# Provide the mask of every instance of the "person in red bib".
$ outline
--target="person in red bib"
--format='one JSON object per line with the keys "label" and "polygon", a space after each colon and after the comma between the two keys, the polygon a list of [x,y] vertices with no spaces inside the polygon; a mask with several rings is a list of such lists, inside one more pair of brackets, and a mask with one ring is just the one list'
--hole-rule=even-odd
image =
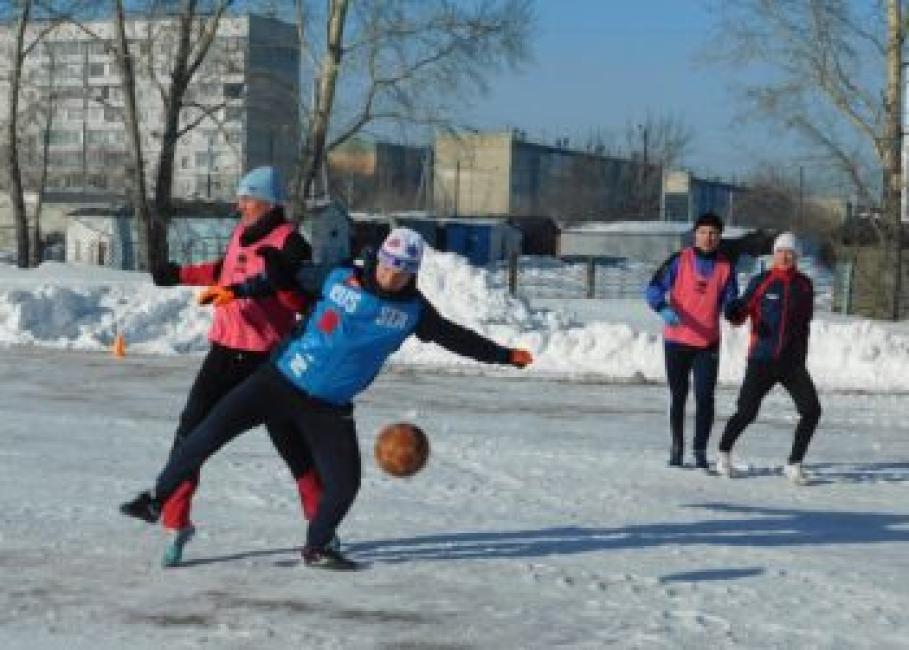
{"label": "person in red bib", "polygon": [[[270,352],[293,328],[298,314],[305,306],[298,294],[284,291],[266,299],[220,302],[214,294],[205,292],[199,302],[215,302],[213,320],[208,336],[211,346],[201,366],[179,419],[171,454],[178,449],[188,434],[207,417],[219,400],[248,377],[269,358]],[[237,196],[239,220],[222,258],[203,264],[180,266],[169,262],[153,270],[153,280],[157,286],[191,285],[203,286],[236,284],[265,271],[267,254],[277,248],[286,264],[296,267],[312,259],[310,246],[284,214],[280,178],[273,167],[261,167],[251,171],[240,180]],[[294,476],[305,518],[313,519],[321,494],[321,484],[314,470],[308,450],[293,428],[274,425],[267,427],[272,442]],[[182,558],[183,548],[196,531],[190,518],[191,502],[200,480],[197,473],[181,484],[163,507],[162,522],[170,537],[162,562],[166,567],[178,564]]]}
{"label": "person in red bib", "polygon": [[705,213],[698,218],[694,226],[694,245],[670,256],[655,273],[646,289],[646,298],[649,305],[664,321],[664,348],[667,378],[671,395],[669,420],[671,437],[669,466],[681,466],[683,461],[685,404],[689,390],[690,375],[694,378],[696,409],[693,449],[696,468],[708,469],[707,446],[714,419],[714,395],[719,364],[720,318],[725,306],[739,296],[734,264],[719,249],[723,227],[723,221],[714,213]]}
{"label": "person in red bib", "polygon": [[732,476],[734,471],[730,456],[733,445],[747,426],[756,418],[763,398],[779,382],[791,396],[800,416],[790,454],[784,469],[785,476],[798,485],[806,482],[802,462],[821,415],[821,407],[813,381],[806,367],[807,350],[813,311],[814,290],[811,279],[797,270],[797,242],[793,233],[782,233],[774,242],[772,268],[753,277],[741,298],[732,302],[726,309],[726,317],[736,326],[751,318],[751,336],[745,377],[739,393],[736,412],[727,422],[719,447],[717,470],[721,475]]}

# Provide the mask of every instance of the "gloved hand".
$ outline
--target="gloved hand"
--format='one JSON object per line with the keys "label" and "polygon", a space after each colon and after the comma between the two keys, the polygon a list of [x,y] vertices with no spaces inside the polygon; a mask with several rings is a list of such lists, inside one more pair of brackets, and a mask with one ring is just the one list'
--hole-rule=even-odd
{"label": "gloved hand", "polygon": [[523,368],[532,363],[533,361],[533,356],[529,351],[522,349],[511,349],[509,357],[509,363],[519,368]]}
{"label": "gloved hand", "polygon": [[151,270],[152,279],[156,286],[166,287],[175,286],[180,284],[180,266],[171,262],[165,262],[159,264]]}
{"label": "gloved hand", "polygon": [[670,327],[675,326],[680,324],[681,320],[677,312],[672,307],[664,306],[659,312],[659,314],[665,323]]}
{"label": "gloved hand", "polygon": [[283,254],[278,248],[271,246],[264,246],[257,250],[257,254],[264,259],[266,274],[270,283],[277,289],[282,290],[287,290],[295,288],[296,284],[294,269],[290,268]]}
{"label": "gloved hand", "polygon": [[203,305],[213,304],[215,306],[223,306],[233,301],[236,297],[234,292],[231,288],[214,285],[209,287],[200,294],[198,298],[198,304]]}

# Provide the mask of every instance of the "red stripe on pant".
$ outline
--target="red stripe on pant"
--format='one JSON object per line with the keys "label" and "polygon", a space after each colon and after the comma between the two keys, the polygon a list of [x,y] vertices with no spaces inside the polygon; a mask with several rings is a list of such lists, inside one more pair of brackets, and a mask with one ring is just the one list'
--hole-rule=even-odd
{"label": "red stripe on pant", "polygon": [[315,516],[322,496],[323,488],[322,484],[318,476],[314,470],[310,470],[296,480],[305,520],[311,521]]}
{"label": "red stripe on pant", "polygon": [[177,530],[190,526],[190,514],[192,498],[196,490],[198,484],[198,480],[185,480],[177,489],[165,503],[162,510],[162,524],[166,529]]}
{"label": "red stripe on pant", "polygon": [[[162,512],[162,524],[166,529],[177,530],[190,526],[190,514],[193,496],[199,483],[193,480],[188,480],[183,482],[165,503]],[[305,519],[309,521],[315,517],[323,490],[322,484],[314,470],[310,470],[296,480],[297,487]]]}

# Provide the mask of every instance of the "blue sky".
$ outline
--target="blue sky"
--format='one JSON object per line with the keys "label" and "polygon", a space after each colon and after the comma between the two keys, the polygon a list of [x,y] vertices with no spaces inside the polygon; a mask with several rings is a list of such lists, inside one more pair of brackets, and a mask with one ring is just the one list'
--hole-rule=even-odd
{"label": "blue sky", "polygon": [[757,160],[798,155],[792,145],[764,125],[734,124],[734,117],[739,107],[732,87],[733,73],[728,67],[704,63],[715,21],[702,0],[537,0],[538,27],[534,43],[534,60],[518,73],[509,72],[491,78],[491,94],[477,99],[467,119],[478,128],[504,128],[510,126],[526,130],[530,138],[550,141],[563,134],[574,139],[597,128],[615,132],[620,143],[627,123],[651,115],[676,115],[693,129],[694,141],[685,163],[699,173],[728,176],[745,174]]}

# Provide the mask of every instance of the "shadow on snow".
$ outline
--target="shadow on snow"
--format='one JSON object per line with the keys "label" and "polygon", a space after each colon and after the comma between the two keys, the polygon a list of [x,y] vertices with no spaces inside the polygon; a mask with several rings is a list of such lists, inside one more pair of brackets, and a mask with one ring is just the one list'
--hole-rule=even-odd
{"label": "shadow on snow", "polygon": [[524,559],[603,551],[674,546],[705,545],[755,547],[774,547],[824,545],[896,543],[909,541],[909,514],[821,511],[756,507],[721,503],[690,504],[683,507],[709,511],[728,516],[692,522],[639,524],[615,528],[559,527],[534,530],[485,532],[467,532],[359,542],[346,547],[358,558],[381,563],[396,563],[416,561],[519,558]]}

